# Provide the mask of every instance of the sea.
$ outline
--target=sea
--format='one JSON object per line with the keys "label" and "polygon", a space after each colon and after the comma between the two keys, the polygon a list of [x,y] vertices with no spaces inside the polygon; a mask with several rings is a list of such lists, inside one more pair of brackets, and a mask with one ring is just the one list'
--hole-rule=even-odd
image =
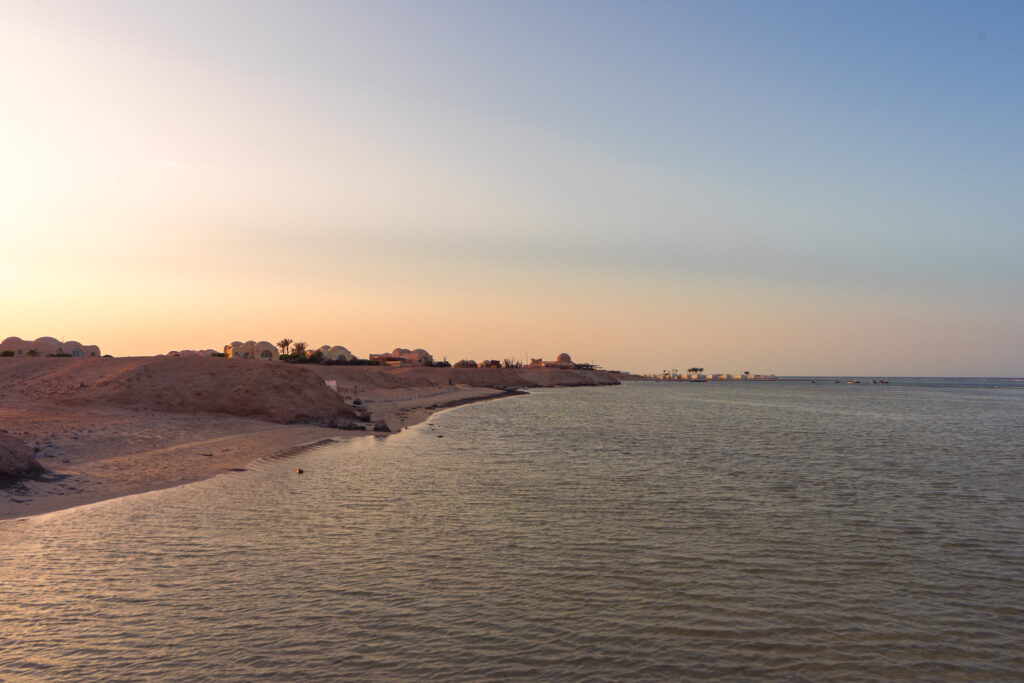
{"label": "sea", "polygon": [[1024,680],[1024,380],[901,379],[853,384],[819,377],[812,381],[640,382],[608,387],[530,390],[530,394],[453,408],[394,435],[323,445],[290,458],[255,462],[244,472],[0,525],[0,681],[364,681]]}

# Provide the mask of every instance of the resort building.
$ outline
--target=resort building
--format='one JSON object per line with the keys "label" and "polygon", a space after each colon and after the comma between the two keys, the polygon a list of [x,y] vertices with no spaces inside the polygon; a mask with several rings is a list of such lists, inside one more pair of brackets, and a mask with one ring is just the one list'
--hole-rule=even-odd
{"label": "resort building", "polygon": [[[342,346],[334,346],[324,345],[318,349],[325,360],[336,361],[350,361],[355,360],[356,357],[346,348]],[[308,352],[309,354],[313,352]]]}
{"label": "resort building", "polygon": [[554,361],[548,361],[541,359],[530,359],[529,368],[549,368],[572,369],[580,368],[581,364],[574,363],[571,357],[568,353],[560,353]]}
{"label": "resort building", "polygon": [[41,337],[33,341],[28,341],[15,337],[9,337],[0,342],[0,354],[19,356],[41,356],[100,357],[100,347],[93,345],[84,345],[76,341],[60,341],[51,337]]}
{"label": "resort building", "polygon": [[240,342],[236,341],[224,347],[224,354],[231,358],[240,358],[270,360],[276,360],[280,358],[279,349],[272,343],[266,341],[254,342],[255,341]]}
{"label": "resort building", "polygon": [[429,366],[433,364],[433,356],[423,349],[416,349],[412,350],[401,348],[395,348],[391,353],[372,354],[368,355],[371,361],[377,361],[384,365],[393,366]]}
{"label": "resort building", "polygon": [[195,350],[187,349],[189,350],[175,350],[167,352],[165,355],[171,357],[211,357],[217,352],[213,349]]}

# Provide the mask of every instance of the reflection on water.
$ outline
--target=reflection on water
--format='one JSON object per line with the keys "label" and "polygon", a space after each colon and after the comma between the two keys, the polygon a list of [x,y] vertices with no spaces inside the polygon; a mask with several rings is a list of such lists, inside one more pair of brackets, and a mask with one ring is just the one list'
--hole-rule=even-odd
{"label": "reflection on water", "polygon": [[1006,388],[896,385],[858,387],[780,383],[751,385],[652,384],[550,391],[448,411],[399,436],[324,447],[287,461],[258,462],[251,472],[0,526],[0,680],[388,680],[526,678],[666,680],[680,677],[1012,679],[1024,668],[1024,393]]}

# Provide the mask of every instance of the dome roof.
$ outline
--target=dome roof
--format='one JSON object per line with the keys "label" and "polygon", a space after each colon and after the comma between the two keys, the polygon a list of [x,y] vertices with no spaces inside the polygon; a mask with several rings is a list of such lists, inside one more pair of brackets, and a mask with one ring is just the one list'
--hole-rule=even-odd
{"label": "dome roof", "polygon": [[569,364],[572,363],[572,359],[568,353],[562,353],[557,356],[556,361],[559,363]]}

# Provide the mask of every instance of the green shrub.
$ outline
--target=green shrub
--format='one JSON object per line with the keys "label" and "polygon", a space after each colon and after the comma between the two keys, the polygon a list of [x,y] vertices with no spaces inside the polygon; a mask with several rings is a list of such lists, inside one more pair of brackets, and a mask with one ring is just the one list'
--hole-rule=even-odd
{"label": "green shrub", "polygon": [[13,357],[16,353],[12,350],[3,350],[5,351],[0,351],[0,357]]}

